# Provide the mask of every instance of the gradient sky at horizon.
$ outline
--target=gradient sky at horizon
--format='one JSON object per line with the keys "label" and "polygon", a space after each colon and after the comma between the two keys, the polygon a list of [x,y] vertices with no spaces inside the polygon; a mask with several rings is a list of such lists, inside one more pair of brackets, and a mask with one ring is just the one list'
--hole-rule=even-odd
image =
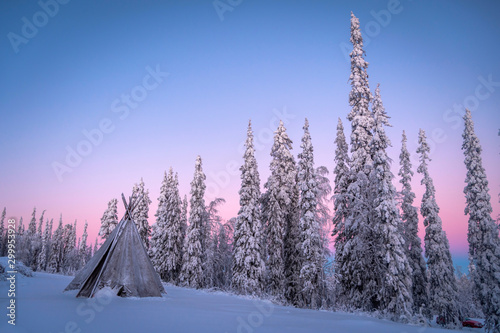
{"label": "gradient sky at horizon", "polygon": [[[43,20],[42,7],[33,1],[4,1],[0,3],[1,43],[0,111],[2,170],[0,177],[0,207],[7,207],[7,215],[29,221],[33,206],[55,220],[62,214],[64,223],[71,223],[77,218],[80,235],[86,219],[89,223],[89,241],[94,241],[108,200],[131,193],[132,185],[143,178],[152,200],[149,222],[153,224],[163,172],[172,166],[179,175],[181,196],[188,195],[196,156],[201,155],[207,179],[206,202],[221,196],[228,201],[219,209],[224,219],[236,216],[239,208],[239,174],[231,171],[242,164],[241,145],[245,139],[248,120],[252,119],[262,185],[267,180],[272,136],[279,118],[283,119],[294,145],[293,155],[299,154],[304,117],[309,119],[316,164],[333,169],[335,127],[340,116],[349,136],[351,126],[347,123],[350,64],[344,53],[349,49],[350,11],[354,12],[361,21],[371,90],[380,82],[382,98],[393,127],[386,129],[394,146],[388,151],[393,160],[393,171],[397,176],[401,132],[406,129],[409,149],[414,152],[419,128],[425,129],[433,147],[430,171],[435,183],[440,214],[455,259],[462,260],[467,257],[467,218],[463,215],[465,169],[461,147],[463,105],[472,107],[475,126],[483,148],[483,160],[489,181],[495,218],[499,215],[500,165],[500,65],[499,61],[500,5],[497,1],[470,2],[466,1],[278,1],[244,1],[224,13],[222,21],[211,1],[172,1],[70,2],[60,5],[56,13],[15,51],[8,37],[10,32],[22,36],[24,21]],[[53,169],[54,162],[65,164],[68,148],[76,150],[86,138],[83,132],[97,128],[103,119],[109,119],[113,127],[80,163],[59,180]],[[147,73],[157,68],[169,74],[124,118],[124,94],[139,93]],[[419,206],[423,191],[419,175],[415,174],[413,184]]]}

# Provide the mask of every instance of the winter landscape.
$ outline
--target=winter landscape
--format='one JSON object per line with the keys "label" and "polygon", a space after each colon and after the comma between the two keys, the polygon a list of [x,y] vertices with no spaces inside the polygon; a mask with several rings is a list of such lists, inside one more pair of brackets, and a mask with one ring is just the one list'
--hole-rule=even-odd
{"label": "winter landscape", "polygon": [[0,184],[0,332],[26,332],[443,332],[447,331],[500,332],[500,177],[499,46],[492,42],[500,36],[499,6],[495,1],[465,2],[360,1],[356,2],[254,2],[236,1],[143,3],[129,0],[118,3],[76,3],[63,0],[0,4],[4,35],[1,89],[3,169]]}

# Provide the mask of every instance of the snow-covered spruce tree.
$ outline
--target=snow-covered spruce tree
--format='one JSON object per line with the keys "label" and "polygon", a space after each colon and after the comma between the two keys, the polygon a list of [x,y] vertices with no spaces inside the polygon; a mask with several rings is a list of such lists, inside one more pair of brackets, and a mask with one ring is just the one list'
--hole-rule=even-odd
{"label": "snow-covered spruce tree", "polygon": [[218,245],[218,232],[219,228],[222,223],[222,219],[218,214],[217,206],[225,202],[225,199],[221,198],[216,198],[205,207],[205,213],[203,218],[202,249],[204,254],[202,260],[203,264],[204,288],[209,288],[216,287],[216,279],[217,271],[214,267],[218,266],[215,263]]}
{"label": "snow-covered spruce tree", "polygon": [[[290,151],[292,148],[292,143],[287,134],[283,123],[281,120],[279,126],[275,133],[273,146],[271,152],[272,160],[270,164],[270,168],[271,174],[264,186],[267,190],[266,196],[265,213],[267,217],[267,263],[266,263],[268,282],[268,292],[275,297],[282,298],[286,294],[290,296],[290,286],[286,280],[285,269],[288,260],[285,251],[285,243],[290,229],[289,224],[290,215],[296,212],[296,207],[293,206],[297,192],[296,179],[296,170],[294,158]],[[296,267],[287,267],[288,272]]]}
{"label": "snow-covered spruce tree", "polygon": [[424,219],[424,226],[426,227],[425,242],[425,251],[429,273],[429,303],[432,313],[443,317],[445,325],[449,327],[457,327],[459,324],[459,316],[457,302],[457,288],[453,265],[446,235],[442,229],[442,222],[438,214],[439,208],[435,199],[435,190],[432,179],[428,170],[429,153],[430,149],[426,141],[426,136],[424,131],[420,128],[419,135],[419,146],[416,152],[420,154],[419,160],[420,164],[417,170],[422,176],[421,184],[425,186],[425,192],[422,199],[421,206],[421,213]]}
{"label": "snow-covered spruce tree", "polygon": [[37,228],[37,233],[40,239],[41,239],[42,235],[43,220],[44,214],[46,210],[43,210],[41,215],[39,219],[38,230]]}
{"label": "snow-covered spruce tree", "polygon": [[165,174],[161,190],[157,214],[157,222],[153,229],[151,253],[153,262],[161,277],[166,281],[177,283],[182,262],[182,250],[183,242],[181,220],[181,202],[178,190],[178,178],[177,174],[174,176],[172,168],[170,168],[168,176]]}
{"label": "snow-covered spruce tree", "polygon": [[168,210],[170,213],[167,226],[167,233],[171,234],[172,244],[168,248],[171,253],[169,256],[170,259],[168,268],[172,271],[173,277],[172,281],[178,284],[180,272],[182,265],[182,251],[184,243],[185,231],[182,219],[182,202],[179,191],[179,185],[178,174],[176,173],[173,180],[172,191],[168,205]]}
{"label": "snow-covered spruce tree", "polygon": [[36,208],[35,206],[32,213],[32,217],[29,223],[27,231],[27,234],[32,235],[34,235],[36,232]]}
{"label": "snow-covered spruce tree", "polygon": [[84,228],[80,243],[79,252],[81,267],[83,267],[86,265],[88,258],[88,250],[87,241],[88,235],[87,231],[88,223],[89,222],[85,221]]}
{"label": "snow-covered spruce tree", "polygon": [[112,232],[118,223],[117,206],[117,199],[113,198],[108,202],[108,206],[103,215],[101,219],[101,226],[98,235],[105,241]]}
{"label": "snow-covered spruce tree", "polygon": [[183,284],[193,288],[201,288],[203,285],[203,264],[202,260],[203,256],[201,241],[202,241],[203,218],[205,214],[205,206],[204,195],[206,187],[205,182],[206,177],[202,169],[202,161],[200,156],[197,156],[193,181],[191,183],[191,191],[189,225],[185,239],[180,280]]}
{"label": "snow-covered spruce tree", "polygon": [[19,221],[18,229],[17,232],[16,236],[23,236],[25,232],[25,230],[23,222],[23,217],[21,217]]}
{"label": "snow-covered spruce tree", "polygon": [[[62,255],[63,257],[63,262],[62,266],[61,271],[66,274],[70,274],[74,273],[74,269],[75,265],[74,261],[75,257],[74,255],[74,251],[76,244],[76,233],[74,233],[73,226],[69,224],[64,225],[62,241],[63,247]],[[75,223],[76,226],[76,220]]]}
{"label": "snow-covered spruce tree", "polygon": [[[402,146],[400,156],[400,169],[398,174],[401,178],[399,182],[403,185],[401,193],[402,199],[401,208],[402,214],[401,218],[404,226],[405,246],[409,263],[412,270],[412,283],[413,311],[418,314],[421,309],[427,311],[429,299],[428,298],[428,284],[426,270],[426,263],[423,257],[420,237],[418,235],[418,213],[417,209],[413,204],[415,196],[411,186],[411,180],[413,175],[412,166],[410,160],[410,155],[407,149],[407,137],[403,130],[402,139]],[[430,313],[424,313],[427,315]]]}
{"label": "snow-covered spruce tree", "polygon": [[[183,245],[181,249],[181,258],[183,257],[184,253],[184,244],[186,236],[188,226],[187,222],[188,220],[187,214],[188,208],[188,204],[187,195],[184,195],[184,197],[182,201],[181,212],[181,222],[180,220],[181,228],[181,236],[183,240]],[[182,266],[182,258],[181,260],[181,268]]]}
{"label": "snow-covered spruce tree", "polygon": [[23,236],[22,241],[22,246],[18,247],[18,259],[22,261],[26,266],[31,267],[36,262],[36,258],[33,258],[33,244],[35,240],[36,234],[36,206],[32,213],[32,217],[28,225],[28,228]]}
{"label": "snow-covered spruce tree", "polygon": [[46,221],[45,228],[44,232],[42,236],[42,247],[37,260],[37,271],[45,271],[47,267],[47,263],[49,251],[48,248],[50,246],[49,237],[49,220],[47,219]]}
{"label": "snow-covered spruce tree", "polygon": [[[146,250],[149,248],[149,238],[151,234],[151,228],[148,221],[149,213],[149,206],[152,202],[149,197],[149,190],[145,190],[145,185],[142,177],[139,184],[135,184],[132,193],[132,205],[136,205],[134,211],[132,212],[133,218],[135,222],[140,236],[144,243]],[[137,204],[136,201],[140,198],[139,202]]]}
{"label": "snow-covered spruce tree", "polygon": [[215,250],[213,263],[214,265],[214,281],[213,286],[218,289],[229,290],[232,273],[232,250],[230,242],[230,235],[232,231],[230,223],[226,222],[225,224],[220,223],[216,231],[216,242],[213,242],[217,245]]}
{"label": "snow-covered spruce tree", "polygon": [[332,258],[332,254],[329,248],[330,244],[333,227],[331,224],[332,218],[331,212],[329,207],[332,189],[328,175],[330,174],[326,166],[320,166],[316,168],[317,196],[316,220],[318,221],[320,228],[320,239],[322,248],[321,275],[320,286],[318,290],[318,293],[321,303],[317,306],[323,308],[332,305],[334,289],[328,289],[326,271],[328,270],[331,272],[333,262],[328,258]]}
{"label": "snow-covered spruce tree", "polygon": [[170,278],[167,277],[168,273],[166,267],[166,253],[165,255],[166,244],[168,236],[166,232],[167,208],[167,203],[169,192],[173,179],[173,172],[171,167],[168,176],[166,172],[164,172],[164,176],[160,190],[160,195],[158,199],[158,206],[156,214],[156,222],[152,227],[151,239],[150,244],[149,253],[152,263],[160,277],[165,280]]}
{"label": "snow-covered spruce tree", "polygon": [[467,108],[464,118],[465,126],[463,134],[463,143],[462,148],[464,152],[467,171],[464,192],[466,200],[465,214],[469,215],[468,228],[469,256],[471,266],[476,268],[473,275],[482,308],[486,318],[486,330],[493,332],[500,332],[500,243],[498,227],[491,216],[492,212],[491,199],[489,193],[488,182],[481,158],[482,148],[478,138],[475,133],[471,113]]}
{"label": "snow-covered spruce tree", "polygon": [[240,206],[234,229],[233,254],[232,279],[231,284],[234,291],[241,294],[261,294],[263,286],[265,269],[265,265],[261,255],[262,251],[261,247],[262,241],[262,227],[260,207],[260,180],[254,148],[251,122],[249,122],[247,133],[247,138],[245,144],[244,162],[240,169],[241,173]]}
{"label": "snow-covered spruce tree", "polygon": [[335,177],[334,180],[334,194],[333,198],[334,202],[334,211],[333,224],[334,228],[332,234],[335,239],[335,266],[337,267],[336,271],[340,271],[344,264],[342,257],[345,241],[346,243],[345,232],[345,221],[349,213],[349,199],[347,195],[347,191],[349,184],[350,177],[349,170],[349,163],[348,148],[345,137],[343,125],[340,117],[338,120],[336,137],[335,142],[336,147],[335,154],[335,167],[333,172]]}
{"label": "snow-covered spruce tree", "polygon": [[350,53],[351,65],[349,104],[352,107],[347,119],[351,121],[351,150],[350,177],[347,191],[348,205],[348,213],[344,221],[344,240],[343,249],[340,255],[341,261],[337,266],[341,296],[345,301],[347,307],[370,311],[379,307],[380,299],[379,290],[380,270],[381,266],[377,256],[378,251],[376,248],[379,243],[372,227],[373,213],[373,199],[369,190],[370,182],[368,177],[372,168],[372,161],[370,147],[374,118],[369,108],[369,104],[372,98],[369,88],[367,70],[368,64],[364,59],[363,41],[359,25],[359,21],[351,12],[351,40],[354,50]]}
{"label": "snow-covered spruce tree", "polygon": [[[299,189],[297,183],[297,178],[295,178],[295,183],[292,188],[290,205],[286,217],[287,226],[286,230],[284,243],[285,247],[285,278],[286,280],[285,295],[286,300],[291,304],[297,307],[303,307],[302,291],[303,287],[300,277],[300,271],[302,267],[303,254],[300,245],[300,234],[299,223],[300,219],[299,200]],[[295,166],[295,161],[292,159],[293,166]]]}
{"label": "snow-covered spruce tree", "polygon": [[314,164],[313,148],[309,131],[309,124],[307,118],[303,127],[304,131],[301,145],[302,151],[299,155],[297,179],[300,193],[299,201],[300,217],[299,227],[300,235],[300,247],[302,259],[302,266],[300,272],[300,278],[303,284],[302,290],[304,305],[310,308],[317,309],[320,303],[319,292],[321,287],[323,256],[323,249],[320,230],[320,226],[316,216],[318,189]]}
{"label": "snow-covered spruce tree", "polygon": [[56,229],[52,238],[51,245],[50,253],[48,262],[47,271],[51,273],[59,273],[62,265],[63,257],[63,231],[62,214],[60,217],[58,228]]}
{"label": "snow-covered spruce tree", "polygon": [[401,221],[396,198],[397,192],[392,182],[394,176],[390,170],[391,161],[386,151],[391,143],[385,132],[385,126],[390,126],[380,94],[380,86],[378,85],[375,91],[373,102],[374,127],[372,140],[370,145],[373,158],[373,167],[370,177],[374,201],[373,200],[374,218],[371,224],[378,241],[377,247],[381,250],[378,254],[382,266],[380,279],[381,289],[381,300],[380,309],[385,311],[395,320],[408,320],[413,312],[412,283],[412,270],[409,264],[406,254],[404,237],[400,229]]}

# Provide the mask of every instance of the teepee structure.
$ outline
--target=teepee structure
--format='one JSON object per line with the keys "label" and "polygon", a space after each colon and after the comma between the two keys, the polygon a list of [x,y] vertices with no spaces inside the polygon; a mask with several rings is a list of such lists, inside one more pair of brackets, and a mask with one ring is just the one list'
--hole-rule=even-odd
{"label": "teepee structure", "polygon": [[122,197],[126,211],[124,217],[84,268],[79,272],[65,290],[79,290],[77,297],[93,297],[98,290],[107,287],[111,288],[118,296],[127,297],[159,297],[165,292],[159,277],[150,260],[132,217],[132,213],[140,198],[133,204],[131,199],[128,205],[122,193]]}

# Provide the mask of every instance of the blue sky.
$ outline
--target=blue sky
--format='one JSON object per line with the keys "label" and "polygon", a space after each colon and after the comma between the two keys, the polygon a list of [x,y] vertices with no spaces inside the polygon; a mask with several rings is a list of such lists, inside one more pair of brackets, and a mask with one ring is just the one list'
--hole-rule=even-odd
{"label": "blue sky", "polygon": [[[181,194],[188,194],[196,155],[202,155],[208,186],[207,201],[219,195],[228,201],[220,210],[227,219],[237,214],[239,175],[231,171],[243,161],[238,148],[245,138],[247,122],[251,117],[258,144],[257,155],[262,182],[267,179],[271,143],[270,134],[276,127],[278,118],[284,118],[290,136],[294,142],[294,155],[299,153],[304,118],[308,116],[317,164],[333,169],[334,137],[337,118],[341,116],[349,136],[347,119],[350,65],[343,51],[349,45],[350,11],[358,15],[366,44],[371,90],[380,82],[382,97],[393,126],[388,131],[394,146],[390,151],[396,172],[402,129],[407,131],[410,149],[415,150],[418,128],[426,129],[434,147],[431,173],[434,177],[443,222],[455,255],[464,257],[466,249],[466,219],[463,215],[465,170],[461,149],[462,123],[458,115],[464,104],[473,108],[473,118],[484,150],[483,157],[488,176],[496,216],[500,211],[497,198],[500,188],[499,162],[500,92],[499,38],[500,34],[500,4],[496,1],[271,1],[220,1],[232,9],[219,15],[212,1],[73,1],[59,5],[53,17],[43,13],[42,5],[33,1],[4,1],[0,3],[1,43],[0,147],[3,160],[0,177],[0,205],[7,207],[8,215],[27,219],[33,207],[47,209],[46,216],[57,218],[61,212],[65,223],[78,219],[80,229],[88,219],[91,238],[96,236],[100,218],[109,199],[130,193],[132,186],[143,177],[152,199],[149,223],[154,223],[154,214],[163,172],[171,166],[179,173]],[[54,170],[54,163],[66,164],[68,148],[76,151],[80,149],[91,151],[59,178]],[[104,119],[114,130],[104,134],[97,145],[86,146],[83,131],[94,131]],[[123,120],[124,96],[134,93],[141,99]],[[154,89],[145,90],[143,82],[154,83],[148,76],[157,69],[165,74]],[[26,22],[40,25],[28,39],[22,35]],[[413,183],[419,199],[422,194],[417,174]],[[26,40],[19,44],[11,42],[13,34]],[[41,0],[51,12],[55,2]]]}

